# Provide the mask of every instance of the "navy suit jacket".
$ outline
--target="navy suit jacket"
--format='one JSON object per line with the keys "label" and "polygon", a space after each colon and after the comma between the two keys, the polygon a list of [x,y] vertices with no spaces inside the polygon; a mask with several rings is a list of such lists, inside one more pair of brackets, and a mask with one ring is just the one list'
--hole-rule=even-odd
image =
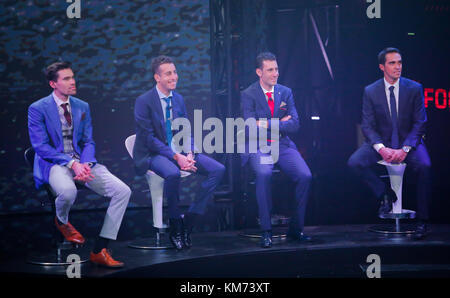
{"label": "navy suit jacket", "polygon": [[[143,175],[148,171],[151,158],[156,155],[162,155],[174,161],[173,157],[175,153],[169,146],[167,141],[165,129],[164,116],[159,96],[155,85],[152,89],[141,95],[136,99],[134,112],[136,129],[136,139],[133,151],[133,157],[135,164],[136,171],[138,175]],[[173,96],[171,102],[173,119],[181,117],[188,119],[183,97],[179,93],[172,91]],[[191,146],[193,152],[194,145],[191,138]]]}
{"label": "navy suit jacket", "polygon": [[[401,77],[399,83],[398,116],[399,140],[401,145],[415,147],[422,142],[422,138],[425,133],[425,124],[427,120],[424,102],[422,85],[411,80]],[[382,143],[388,147],[391,145],[392,127],[391,115],[389,111],[385,89],[384,80],[380,79],[365,88],[363,98],[363,110],[361,127],[367,142],[371,145],[378,143]]]}
{"label": "navy suit jacket", "polygon": [[[286,145],[290,147],[296,148],[295,144],[290,139],[287,134],[298,131],[299,127],[299,120],[294,101],[291,89],[282,85],[278,84],[274,86],[274,116],[272,117],[265,95],[260,85],[259,81],[257,81],[241,92],[241,108],[244,119],[254,118],[257,120],[264,118],[268,119],[269,123],[269,131],[270,129],[270,123],[272,118],[278,118],[280,119],[288,115],[292,117],[289,121],[279,121],[279,130],[280,134],[279,139],[280,144]],[[247,150],[242,155],[242,165],[245,165],[248,160],[249,154]],[[247,132],[245,136],[249,136]]]}
{"label": "navy suit jacket", "polygon": [[[33,172],[37,189],[49,181],[49,175],[50,169],[54,164],[65,165],[72,160],[70,156],[64,153],[64,146],[62,134],[62,128],[57,105],[51,93],[50,95],[39,100],[30,105],[28,111],[28,126],[30,141],[36,153],[34,163]],[[70,103],[72,116],[73,130],[73,145],[74,149],[80,157],[80,163],[91,162],[98,162],[95,158],[95,143],[92,137],[92,128],[89,104],[77,98],[70,96]]]}

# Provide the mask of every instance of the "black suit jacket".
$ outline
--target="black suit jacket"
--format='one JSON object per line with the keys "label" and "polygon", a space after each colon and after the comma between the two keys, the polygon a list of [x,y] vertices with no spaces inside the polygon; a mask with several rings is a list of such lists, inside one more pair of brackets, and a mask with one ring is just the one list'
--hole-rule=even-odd
{"label": "black suit jacket", "polygon": [[[423,90],[420,84],[408,79],[401,77],[399,84],[398,114],[399,140],[401,145],[415,147],[422,142],[422,138],[425,133],[425,124],[427,120],[424,102]],[[381,79],[365,87],[363,98],[362,131],[366,138],[367,142],[371,145],[378,143],[382,143],[390,148],[391,143],[392,129],[392,122],[390,114],[385,90],[384,79]]]}

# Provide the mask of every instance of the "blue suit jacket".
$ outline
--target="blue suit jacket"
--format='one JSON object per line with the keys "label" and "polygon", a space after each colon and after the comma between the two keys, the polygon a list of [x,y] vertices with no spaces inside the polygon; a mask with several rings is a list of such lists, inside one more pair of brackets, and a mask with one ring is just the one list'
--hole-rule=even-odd
{"label": "blue suit jacket", "polygon": [[[141,95],[136,99],[134,112],[136,128],[136,138],[135,145],[133,149],[133,157],[137,174],[142,175],[148,171],[150,159],[156,155],[162,155],[174,161],[173,157],[175,153],[168,145],[165,130],[164,116],[159,96],[155,85],[152,89]],[[181,117],[188,119],[183,97],[178,92],[172,91],[173,96],[171,102],[173,119]],[[191,137],[191,149],[194,150],[194,145]]]}
{"label": "blue suit jacket", "polygon": [[[28,125],[29,135],[32,146],[36,152],[33,169],[36,186],[38,188],[49,182],[49,175],[50,169],[54,164],[65,165],[71,160],[71,157],[64,153],[64,146],[62,134],[62,129],[57,106],[51,94],[39,100],[30,105],[28,111]],[[73,128],[73,143],[74,149],[80,157],[80,163],[91,162],[98,162],[95,158],[95,143],[92,137],[92,129],[90,111],[88,103],[74,97],[70,96],[70,100]]]}
{"label": "blue suit jacket", "polygon": [[[421,85],[411,80],[401,77],[399,84],[398,114],[399,140],[401,145],[415,147],[422,142],[422,137],[425,133],[425,125],[427,118],[424,103],[423,89]],[[363,111],[361,128],[369,144],[372,145],[378,143],[382,143],[389,147],[391,143],[392,129],[392,124],[391,115],[389,111],[385,89],[384,80],[380,79],[365,88],[363,98]]]}
{"label": "blue suit jacket", "polygon": [[[291,89],[282,85],[278,84],[274,86],[274,117],[271,116],[271,112],[264,94],[259,82],[257,81],[241,92],[241,108],[244,119],[253,118],[257,120],[261,118],[266,118],[269,122],[269,131],[270,129],[270,119],[274,118],[278,118],[280,119],[288,115],[292,117],[289,121],[279,121],[279,130],[280,134],[279,138],[279,142],[290,147],[296,148],[295,144],[290,139],[287,134],[298,131],[299,127],[299,120],[294,101]],[[241,157],[242,165],[245,165],[248,160],[249,154],[246,149],[246,153],[243,153]],[[249,136],[247,132],[245,136]],[[268,135],[270,137],[269,132]]]}

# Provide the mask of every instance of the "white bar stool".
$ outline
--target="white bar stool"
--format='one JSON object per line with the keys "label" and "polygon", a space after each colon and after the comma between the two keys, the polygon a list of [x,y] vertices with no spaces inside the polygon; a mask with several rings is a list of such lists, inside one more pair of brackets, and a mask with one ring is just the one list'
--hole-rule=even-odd
{"label": "white bar stool", "polygon": [[403,175],[406,168],[406,163],[402,163],[396,164],[388,163],[382,160],[377,163],[385,166],[387,170],[389,175],[390,183],[392,189],[395,193],[397,197],[397,201],[393,203],[392,211],[387,214],[380,215],[380,218],[385,219],[395,219],[395,226],[391,225],[383,225],[371,227],[369,230],[374,232],[386,234],[411,234],[415,232],[415,227],[412,225],[400,225],[400,220],[405,219],[414,219],[416,215],[415,211],[404,209],[402,209],[402,195]]}

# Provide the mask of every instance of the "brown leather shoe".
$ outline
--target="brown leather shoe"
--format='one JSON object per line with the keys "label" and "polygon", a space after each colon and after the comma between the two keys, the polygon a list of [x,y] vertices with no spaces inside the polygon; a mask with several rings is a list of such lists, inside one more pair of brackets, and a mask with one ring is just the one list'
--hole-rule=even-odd
{"label": "brown leather shoe", "polygon": [[61,233],[62,233],[66,240],[77,244],[83,244],[85,241],[84,237],[72,226],[69,221],[67,224],[65,224],[59,225],[56,216],[55,218],[55,222],[56,226]]}
{"label": "brown leather shoe", "polygon": [[97,254],[96,254],[92,252],[90,254],[90,261],[96,264],[112,268],[120,268],[124,266],[124,263],[113,259],[109,251],[105,248],[104,248]]}

